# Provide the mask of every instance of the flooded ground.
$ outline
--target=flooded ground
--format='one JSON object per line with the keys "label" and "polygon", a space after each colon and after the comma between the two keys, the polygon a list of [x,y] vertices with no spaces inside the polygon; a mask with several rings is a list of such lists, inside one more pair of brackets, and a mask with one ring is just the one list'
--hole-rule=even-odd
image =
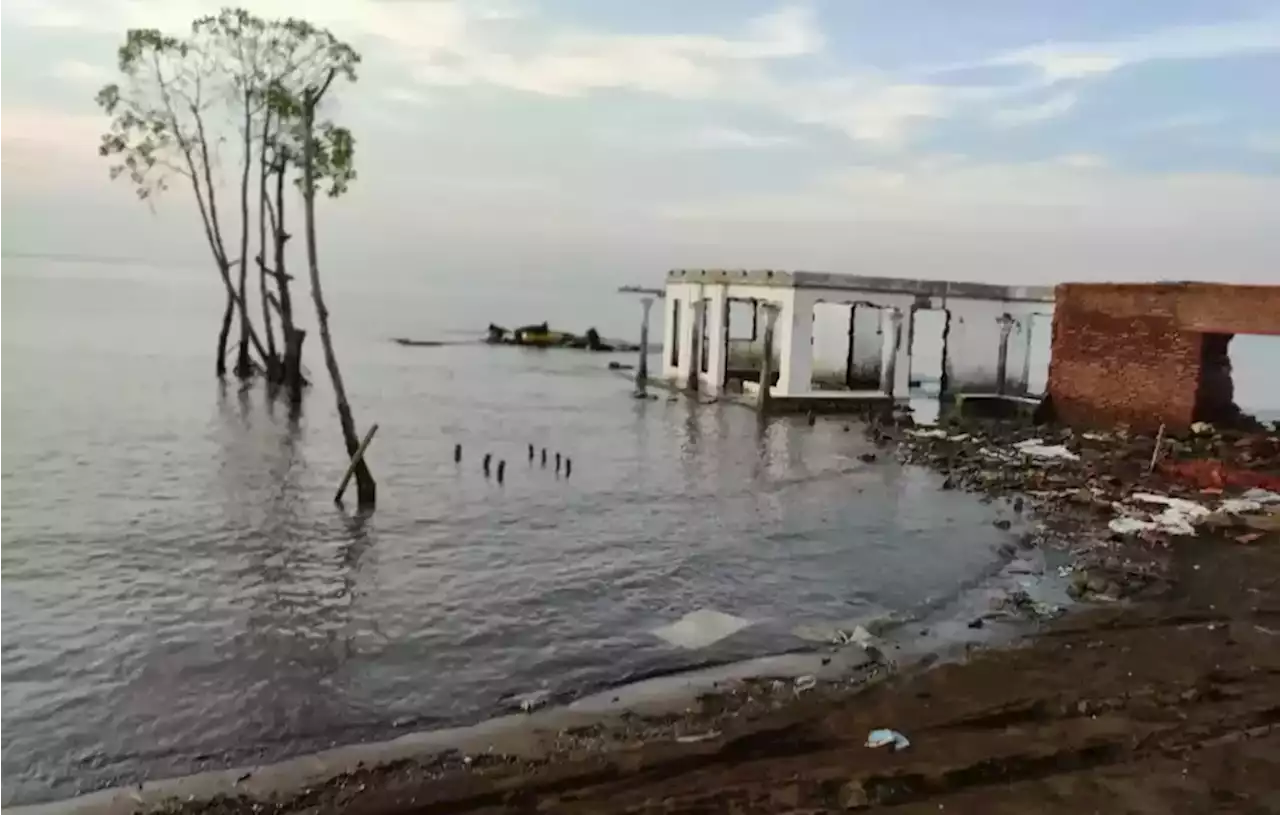
{"label": "flooded ground", "polygon": [[[432,333],[413,326],[423,313],[454,331],[487,322],[483,314],[443,316],[449,303],[335,303],[339,348],[360,420],[382,425],[371,455],[381,488],[378,512],[363,522],[336,510],[330,499],[343,464],[328,387],[316,387],[296,420],[257,390],[217,387],[209,358],[217,308],[179,287],[88,278],[12,277],[6,268],[3,492],[3,631],[4,803],[49,800],[110,784],[278,759],[342,743],[390,738],[404,732],[472,721],[513,708],[519,695],[541,690],[563,699],[611,684],[699,665],[807,647],[814,631],[935,606],[990,569],[1009,533],[991,527],[992,511],[968,494],[938,491],[939,476],[884,460],[861,462],[868,441],[837,423],[776,422],[761,434],[751,413],[739,408],[629,399],[627,381],[605,370],[606,356],[471,346],[404,349],[387,338]],[[704,609],[734,620],[703,648],[679,647],[654,633]],[[508,463],[503,487],[484,479],[478,460],[487,451]],[[571,479],[555,476],[554,452],[574,459]],[[547,448],[553,464],[528,463],[528,444]],[[465,449],[461,467],[451,460],[455,442]]]}

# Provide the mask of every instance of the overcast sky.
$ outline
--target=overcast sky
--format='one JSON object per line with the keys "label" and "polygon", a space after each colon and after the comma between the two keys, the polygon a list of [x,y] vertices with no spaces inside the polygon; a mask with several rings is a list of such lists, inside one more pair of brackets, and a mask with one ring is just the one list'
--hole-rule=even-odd
{"label": "overcast sky", "polygon": [[[321,208],[324,243],[336,275],[415,283],[440,281],[657,282],[668,266],[803,268],[900,276],[1029,282],[1106,278],[1201,279],[1280,282],[1280,0],[834,0],[788,3],[747,0],[263,0],[246,6],[261,15],[303,15],[354,44],[366,58],[359,84],[341,88],[332,112],[357,131],[360,177],[349,197]],[[114,51],[128,26],[177,30],[220,5],[196,0],[6,0],[3,4],[3,251],[92,254],[200,264],[207,258],[188,198],[175,189],[153,215],[108,175],[94,150],[105,122],[91,102],[96,89],[113,76]]]}

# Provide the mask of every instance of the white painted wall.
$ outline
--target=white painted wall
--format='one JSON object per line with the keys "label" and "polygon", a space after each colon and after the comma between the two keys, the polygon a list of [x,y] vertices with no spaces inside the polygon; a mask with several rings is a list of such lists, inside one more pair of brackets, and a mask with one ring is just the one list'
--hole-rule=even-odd
{"label": "white painted wall", "polygon": [[[1009,302],[937,297],[926,304],[911,294],[864,292],[836,289],[799,289],[727,283],[673,283],[666,286],[662,376],[679,384],[687,383],[692,366],[700,366],[700,354],[695,354],[695,338],[700,334],[699,314],[706,300],[708,370],[698,375],[700,389],[713,395],[720,392],[725,372],[726,311],[728,298],[754,299],[776,305],[779,310],[775,339],[779,378],[774,394],[787,396],[811,393],[815,339],[814,309],[818,302],[849,305],[865,303],[876,308],[859,308],[855,320],[855,364],[868,364],[879,358],[883,390],[904,399],[909,392],[914,306],[944,309],[950,312],[946,365],[950,392],[998,392],[1002,318],[1007,314],[1011,320],[1006,355],[1004,390],[1012,395],[1033,392],[1043,385],[1045,375],[1039,368],[1047,364],[1035,350],[1047,341],[1041,334],[1051,322],[1052,303]],[[682,304],[677,333],[670,313],[675,302]],[[678,365],[671,365],[671,347],[679,345]],[[866,342],[879,333],[880,343]]]}

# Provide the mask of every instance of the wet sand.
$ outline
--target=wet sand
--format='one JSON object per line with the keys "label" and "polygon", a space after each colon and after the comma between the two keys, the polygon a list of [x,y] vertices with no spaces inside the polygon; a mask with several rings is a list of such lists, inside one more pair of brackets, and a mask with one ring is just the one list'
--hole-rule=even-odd
{"label": "wet sand", "polygon": [[[958,486],[981,485],[986,492],[1039,492],[1045,526],[1060,528],[1078,551],[1080,596],[1094,598],[1094,606],[1051,622],[1013,648],[974,650],[961,660],[900,666],[876,656],[849,666],[845,678],[808,687],[791,680],[741,680],[682,701],[665,712],[651,710],[584,721],[532,717],[518,744],[494,738],[484,750],[455,750],[362,767],[274,797],[265,793],[272,783],[248,772],[241,780],[246,794],[170,801],[163,810],[182,813],[287,812],[413,813],[604,812],[709,813],[833,812],[888,808],[901,812],[1280,812],[1280,538],[1280,531],[1205,530],[1197,536],[1125,538],[1104,533],[1110,500],[1140,486],[1192,494],[1199,490],[1159,481],[1134,462],[1150,456],[1150,443],[1141,439],[1099,439],[1073,464],[1028,466],[1013,475],[1005,465],[982,464],[978,444],[944,442],[904,452],[953,470]],[[870,729],[897,728],[912,742],[901,751],[864,746]],[[136,810],[139,799],[115,798],[115,811]],[[1274,458],[1252,458],[1255,465],[1274,467]],[[1233,450],[1258,449],[1231,441]]]}

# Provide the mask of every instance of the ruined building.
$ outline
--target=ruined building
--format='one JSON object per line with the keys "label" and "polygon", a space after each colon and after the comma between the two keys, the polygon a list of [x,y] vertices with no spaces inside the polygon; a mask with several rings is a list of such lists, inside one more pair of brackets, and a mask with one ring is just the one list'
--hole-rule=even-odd
{"label": "ruined building", "polygon": [[[1048,391],[1058,418],[1072,425],[1110,425],[1124,422],[1137,429],[1153,429],[1163,423],[1172,429],[1182,429],[1197,421],[1230,422],[1240,417],[1234,402],[1228,345],[1236,334],[1280,335],[1280,286],[1252,286],[1189,282],[1144,284],[1060,284],[1056,289]],[[1280,360],[1276,360],[1276,373],[1280,376]]]}

